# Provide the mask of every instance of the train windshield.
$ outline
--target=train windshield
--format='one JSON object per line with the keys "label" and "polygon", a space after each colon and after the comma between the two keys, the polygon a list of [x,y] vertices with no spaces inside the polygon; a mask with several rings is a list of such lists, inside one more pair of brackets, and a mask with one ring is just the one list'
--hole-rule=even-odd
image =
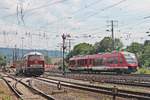
{"label": "train windshield", "polygon": [[124,54],[124,55],[127,62],[127,63],[134,64],[132,63],[137,63],[137,60],[135,54],[129,53],[128,53]]}
{"label": "train windshield", "polygon": [[30,61],[35,60],[44,60],[44,57],[39,55],[31,55],[33,56],[29,56],[29,59]]}

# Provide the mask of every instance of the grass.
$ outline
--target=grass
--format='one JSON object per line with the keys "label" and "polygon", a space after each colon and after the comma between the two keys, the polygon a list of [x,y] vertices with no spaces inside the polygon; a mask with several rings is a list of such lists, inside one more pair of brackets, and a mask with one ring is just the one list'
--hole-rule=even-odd
{"label": "grass", "polygon": [[7,86],[3,80],[0,80],[0,100],[17,100],[17,99],[13,94],[9,88]]}
{"label": "grass", "polygon": [[139,68],[137,72],[135,73],[140,74],[150,74],[150,69],[146,68]]}
{"label": "grass", "polygon": [[2,100],[11,100],[11,97],[7,95],[5,96],[4,97],[3,95]]}

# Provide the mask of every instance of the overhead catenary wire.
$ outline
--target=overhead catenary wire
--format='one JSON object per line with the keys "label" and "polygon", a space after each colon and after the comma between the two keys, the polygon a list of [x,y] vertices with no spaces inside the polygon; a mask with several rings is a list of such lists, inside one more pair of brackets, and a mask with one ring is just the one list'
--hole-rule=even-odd
{"label": "overhead catenary wire", "polygon": [[[29,12],[43,8],[51,6],[57,4],[67,1],[68,0],[58,0],[56,1],[51,3],[51,2],[47,4],[42,5],[34,8],[29,9],[23,12],[25,13]],[[9,17],[16,15],[16,13],[14,13],[0,17],[1,19]]]}
{"label": "overhead catenary wire", "polygon": [[100,14],[100,13],[115,7],[128,0],[122,0],[118,2],[108,6],[101,9],[100,10],[99,12],[96,12],[87,16],[85,16],[87,17],[82,20],[79,22],[84,21],[85,21],[90,18],[99,14]]}
{"label": "overhead catenary wire", "polygon": [[[60,3],[68,0],[58,0],[60,1],[56,1],[52,3],[44,5],[30,9],[25,11],[24,13],[31,11],[37,10],[42,8],[45,7],[55,4]],[[118,5],[123,2],[127,0],[122,0],[114,4],[104,8],[101,10],[109,9],[113,7]],[[100,2],[101,1],[103,0],[98,0],[96,1],[91,3],[86,6],[85,8],[89,8],[91,6]],[[76,14],[78,12],[82,9],[77,9],[79,10],[75,11]],[[55,22],[50,23],[51,25],[56,22],[58,21],[53,21]],[[5,18],[10,16],[8,15],[9,16],[4,16]],[[25,16],[22,16],[22,20],[23,18]],[[90,16],[92,17],[91,14]],[[88,15],[88,17],[89,17],[89,16]],[[61,19],[60,20],[61,22]],[[23,19],[23,21],[24,21],[24,20]]]}
{"label": "overhead catenary wire", "polygon": [[40,27],[44,28],[43,27],[51,25],[59,21],[62,21],[69,18],[72,18],[73,16],[74,14],[74,16],[78,13],[82,11],[95,5],[104,0],[97,0],[93,2],[88,4],[89,5],[85,5],[85,6],[78,9],[72,13],[71,17],[67,17],[63,18],[61,17],[56,20]]}
{"label": "overhead catenary wire", "polygon": [[[104,11],[107,10],[108,10],[119,5],[124,2],[128,0],[122,0],[118,2],[103,8],[102,8],[100,12],[98,12],[96,12],[87,16],[85,16],[87,17],[82,20],[79,21],[81,22],[86,21],[88,19],[96,15],[101,14],[99,13]],[[60,21],[65,20],[61,18],[59,20],[48,23],[49,25],[46,26],[52,25],[57,22]],[[76,14],[77,12],[78,11],[82,11],[80,9],[75,12]],[[95,2],[91,3],[91,5],[90,6],[94,4],[94,3]],[[95,4],[97,2],[96,0]],[[73,15],[73,14],[72,13],[72,15]]]}
{"label": "overhead catenary wire", "polygon": [[[125,1],[126,0],[122,0],[122,2],[120,3],[118,1],[119,4],[116,3],[116,6],[114,3],[111,7],[111,5],[103,8],[103,9],[106,8],[105,10],[108,10],[119,5],[120,4]],[[75,14],[79,13],[79,12],[83,10],[81,8],[78,13],[78,10]],[[90,7],[88,3],[87,7]],[[89,32],[91,31],[92,31],[94,30],[89,30]],[[94,3],[93,1],[91,4]],[[86,31],[87,33],[88,33],[88,31]],[[96,2],[99,0],[95,1]],[[126,26],[128,26],[127,24]],[[86,7],[85,8],[86,10]],[[38,8],[37,7],[37,9],[38,9]],[[40,8],[39,7],[39,9],[40,9]],[[34,10],[33,9],[33,11],[34,11]],[[99,13],[99,12],[98,11],[98,13]],[[95,16],[95,15],[94,14],[94,16]],[[86,21],[86,18],[85,19]],[[133,27],[134,27],[134,26],[133,25]],[[70,28],[70,27],[69,26],[69,28]]]}

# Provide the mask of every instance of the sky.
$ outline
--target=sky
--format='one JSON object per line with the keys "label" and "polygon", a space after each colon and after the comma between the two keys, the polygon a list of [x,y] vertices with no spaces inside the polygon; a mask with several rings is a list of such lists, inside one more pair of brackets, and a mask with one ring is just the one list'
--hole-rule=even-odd
{"label": "sky", "polygon": [[[114,20],[114,37],[120,39],[123,43],[125,47],[133,42],[137,42],[142,43],[146,40],[150,40],[149,32],[150,30],[150,0],[0,0],[0,47],[9,47],[11,48],[16,46],[17,48],[38,49],[59,50],[62,44],[62,37],[61,39],[62,34],[69,36],[71,36],[66,39],[70,39],[72,48],[76,44],[84,42],[92,44],[101,40],[107,36],[111,36],[111,21]],[[68,40],[66,40],[66,45],[68,45]]]}

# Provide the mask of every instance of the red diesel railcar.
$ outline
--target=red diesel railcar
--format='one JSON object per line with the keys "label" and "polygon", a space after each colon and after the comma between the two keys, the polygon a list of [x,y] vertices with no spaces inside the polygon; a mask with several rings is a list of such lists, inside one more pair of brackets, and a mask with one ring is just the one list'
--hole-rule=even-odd
{"label": "red diesel railcar", "polygon": [[121,51],[117,52],[118,51],[113,51],[115,52],[109,53],[96,54],[90,55],[85,55],[75,56],[69,59],[69,69],[72,71],[92,71],[96,72],[94,71],[105,72],[111,72],[124,73],[128,73],[135,72],[137,70],[138,64],[136,57],[133,53]]}
{"label": "red diesel railcar", "polygon": [[45,64],[44,55],[40,54],[42,53],[36,52],[31,52],[25,55],[24,56],[20,61],[19,60],[16,66],[16,74],[19,75],[17,74],[32,75],[42,75],[44,72],[44,66]]}

